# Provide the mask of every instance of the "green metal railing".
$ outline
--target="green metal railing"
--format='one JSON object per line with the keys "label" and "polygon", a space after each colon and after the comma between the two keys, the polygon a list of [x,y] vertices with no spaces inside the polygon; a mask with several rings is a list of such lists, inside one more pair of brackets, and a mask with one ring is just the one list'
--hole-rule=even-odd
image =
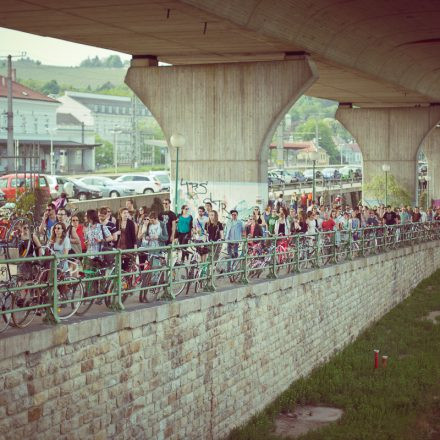
{"label": "green metal railing", "polygon": [[[3,271],[3,279],[0,283],[0,332],[8,327],[26,327],[39,315],[45,322],[58,323],[84,314],[94,306],[97,313],[102,302],[113,311],[123,311],[128,297],[137,297],[140,302],[147,303],[173,300],[178,296],[211,291],[236,283],[247,284],[258,278],[276,278],[282,273],[296,273],[388,251],[396,248],[440,239],[440,222],[426,222],[401,225],[368,227],[363,229],[322,232],[314,234],[297,234],[285,237],[276,236],[244,239],[237,241],[207,242],[161,247],[106,251],[93,254],[57,255],[51,256],[0,260],[0,266],[5,267],[9,265],[18,269],[16,275],[7,276],[9,271]],[[227,253],[228,244],[237,246],[237,256],[232,256]],[[104,257],[110,257],[111,261],[104,262]],[[148,263],[140,264],[142,257]]]}

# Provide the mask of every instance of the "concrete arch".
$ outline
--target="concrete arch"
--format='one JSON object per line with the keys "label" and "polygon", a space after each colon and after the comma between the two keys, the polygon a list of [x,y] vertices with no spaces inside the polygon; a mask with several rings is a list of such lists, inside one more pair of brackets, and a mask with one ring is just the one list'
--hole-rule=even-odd
{"label": "concrete arch", "polygon": [[[305,55],[284,61],[155,67],[131,67],[127,73],[126,82],[154,115],[168,140],[174,132],[182,133],[186,139],[186,144],[179,155],[179,174],[184,182],[191,182],[193,187],[203,185],[206,196],[217,202],[218,207],[226,205],[226,212],[242,201],[255,205],[257,196],[263,200],[267,198],[267,154],[265,147],[284,114],[318,77],[314,64]],[[188,190],[188,184],[180,200],[186,200],[186,195],[197,204],[204,200]],[[175,151],[171,149],[171,173],[174,178]],[[224,200],[235,194],[240,200]]]}
{"label": "concrete arch", "polygon": [[339,107],[335,116],[347,130],[351,132],[358,141],[364,160],[363,187],[364,197],[367,201],[369,196],[365,188],[365,183],[374,176],[382,173],[381,167],[383,163],[388,163],[391,168],[390,172],[395,176],[397,181],[409,192],[414,203],[416,202],[417,186],[417,154],[419,147],[425,138],[437,123],[440,118],[440,106],[429,106],[427,107],[405,108],[355,108]]}

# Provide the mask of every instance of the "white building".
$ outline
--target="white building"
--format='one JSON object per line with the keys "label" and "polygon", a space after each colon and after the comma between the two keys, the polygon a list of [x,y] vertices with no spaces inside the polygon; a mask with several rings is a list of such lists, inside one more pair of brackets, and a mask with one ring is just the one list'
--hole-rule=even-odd
{"label": "white building", "polygon": [[[60,106],[60,102],[13,81],[13,135],[15,150],[15,156],[21,157],[16,162],[14,171],[17,169],[50,172],[50,154],[52,146],[53,154],[54,173],[60,173],[74,171],[93,171],[95,167],[94,152],[95,143],[93,136],[94,131],[93,127],[82,128],[80,124],[73,125],[65,124],[57,125],[57,111]],[[7,169],[7,79],[0,75],[0,163],[2,171]]]}
{"label": "white building", "polygon": [[138,131],[137,127],[139,122],[143,119],[152,118],[150,111],[136,98],[124,97],[118,96],[66,91],[64,96],[60,97],[59,100],[62,104],[58,111],[71,114],[86,126],[94,125],[96,133],[102,139],[117,145],[118,163],[128,165],[141,162],[143,155],[141,151],[141,145],[143,142],[143,138]]}

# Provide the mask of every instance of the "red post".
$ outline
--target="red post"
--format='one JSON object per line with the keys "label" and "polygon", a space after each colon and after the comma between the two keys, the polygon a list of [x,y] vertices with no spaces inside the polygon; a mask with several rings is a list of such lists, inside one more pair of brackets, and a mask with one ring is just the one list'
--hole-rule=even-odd
{"label": "red post", "polygon": [[379,365],[379,350],[375,349],[377,350],[374,350],[374,368],[377,369],[378,369]]}
{"label": "red post", "polygon": [[388,356],[382,356],[382,367],[385,368],[387,367],[387,364]]}

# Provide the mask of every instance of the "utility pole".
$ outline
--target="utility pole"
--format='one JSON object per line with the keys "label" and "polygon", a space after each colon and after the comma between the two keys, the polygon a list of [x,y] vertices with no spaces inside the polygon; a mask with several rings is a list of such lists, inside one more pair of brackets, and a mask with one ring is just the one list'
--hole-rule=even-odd
{"label": "utility pole", "polygon": [[131,100],[132,108],[132,119],[131,117],[132,127],[131,148],[132,156],[131,154],[132,160],[132,167],[136,168],[138,167],[137,148],[137,137],[136,106],[136,97],[137,96],[133,95]]}
{"label": "utility pole", "polygon": [[13,102],[12,79],[12,56],[8,54],[7,59],[8,68],[7,85],[7,94],[8,96],[7,101],[8,105],[7,112],[7,145],[8,167],[8,171],[12,172],[14,168],[14,143],[13,136]]}
{"label": "utility pole", "polygon": [[14,156],[15,152],[14,143],[13,113],[13,89],[12,85],[13,77],[12,61],[12,57],[18,57],[23,58],[26,54],[26,52],[22,52],[21,55],[9,55],[5,57],[0,57],[1,58],[7,58],[7,155],[8,171],[10,172],[14,171]]}

